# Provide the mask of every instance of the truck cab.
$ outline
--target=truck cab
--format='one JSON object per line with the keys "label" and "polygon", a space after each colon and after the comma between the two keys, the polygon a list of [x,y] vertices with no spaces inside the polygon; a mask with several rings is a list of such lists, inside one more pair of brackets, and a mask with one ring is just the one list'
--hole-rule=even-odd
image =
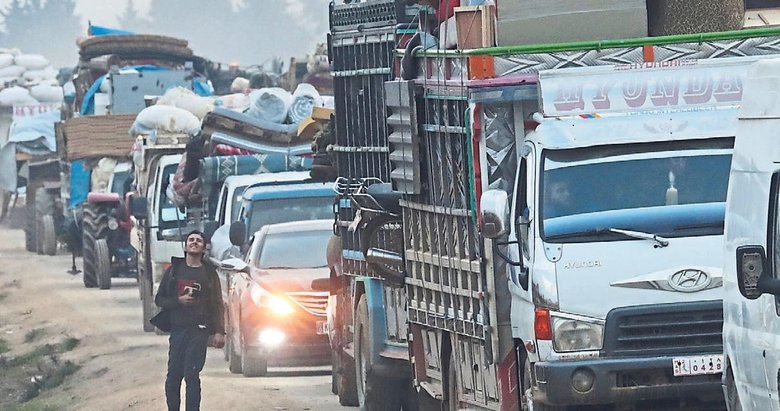
{"label": "truck cab", "polygon": [[780,105],[777,100],[780,60],[765,60],[752,65],[744,84],[743,103],[738,115],[735,145],[726,207],[723,310],[724,314],[723,336],[725,361],[723,382],[728,410],[779,410],[778,397],[778,376],[780,372],[780,272],[780,202],[780,153],[777,149],[777,128],[780,124]]}
{"label": "truck cab", "polygon": [[[577,405],[633,404],[649,400],[679,402],[681,397],[706,402],[719,400],[723,363],[721,335],[722,320],[722,251],[725,204],[736,125],[736,101],[698,100],[703,105],[693,111],[665,104],[659,108],[649,98],[646,105],[621,112],[621,106],[630,96],[621,91],[605,95],[598,84],[621,84],[630,75],[648,94],[663,93],[663,78],[677,77],[682,91],[703,75],[713,81],[712,90],[732,78],[743,78],[751,61],[726,60],[714,63],[699,62],[696,70],[630,67],[619,68],[565,69],[539,73],[540,112],[533,118],[540,124],[521,141],[511,210],[504,190],[486,190],[481,199],[484,236],[498,238],[497,226],[509,234],[505,243],[507,253],[512,335],[518,343],[522,401],[544,410]],[[600,115],[578,115],[604,99],[612,105],[600,105]],[[562,101],[573,83],[583,85],[573,101]],[[566,79],[577,72],[577,80]]]}

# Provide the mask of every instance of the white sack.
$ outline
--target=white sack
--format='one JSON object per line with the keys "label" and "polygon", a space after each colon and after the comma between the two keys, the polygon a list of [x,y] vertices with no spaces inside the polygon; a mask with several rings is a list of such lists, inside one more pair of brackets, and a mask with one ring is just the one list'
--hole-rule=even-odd
{"label": "white sack", "polygon": [[56,69],[51,66],[48,66],[43,69],[37,70],[27,70],[23,75],[24,79],[31,81],[40,81],[45,80],[56,79],[58,72]]}
{"label": "white sack", "polygon": [[0,91],[0,106],[8,107],[13,105],[36,104],[39,102],[32,97],[27,89],[17,86],[7,88]]}
{"label": "white sack", "polygon": [[271,122],[281,124],[285,123],[292,101],[292,94],[281,88],[263,88],[252,92],[249,94],[250,103],[249,114],[255,117]]}
{"label": "white sack", "polygon": [[230,88],[231,93],[243,93],[249,89],[250,83],[248,79],[241,77],[236,77],[232,82]]}
{"label": "white sack", "polygon": [[13,65],[14,61],[14,56],[10,54],[6,53],[0,53],[0,68],[4,68]]}
{"label": "white sack", "polygon": [[167,91],[163,96],[159,98],[156,104],[177,107],[185,110],[193,114],[199,119],[203,119],[207,113],[213,110],[214,104],[212,100],[204,97],[199,96],[191,90],[181,87],[175,87]]}
{"label": "white sack", "polygon": [[91,176],[91,187],[90,191],[95,192],[104,193],[109,192],[110,188],[108,185],[114,171],[117,165],[117,160],[107,157],[105,157],[100,159],[96,167],[92,169]]}
{"label": "white sack", "polygon": [[48,60],[43,56],[38,54],[22,54],[15,57],[15,63],[16,65],[24,67],[29,70],[38,70],[46,68],[50,64]]}
{"label": "white sack", "polygon": [[103,93],[110,93],[111,89],[111,81],[109,77],[103,79],[102,83],[100,84],[99,91]]}
{"label": "white sack", "polygon": [[46,84],[38,84],[40,85],[33,86],[30,90],[30,95],[34,98],[40,102],[51,103],[58,103],[63,101],[64,97],[63,88],[58,86],[54,86]]}
{"label": "white sack", "polygon": [[249,96],[243,93],[236,93],[217,97],[216,104],[226,108],[239,111],[243,111],[249,107]]}
{"label": "white sack", "polygon": [[314,106],[323,107],[323,101],[319,93],[312,85],[306,83],[302,83],[297,86],[295,91],[293,94],[293,101],[289,111],[290,123],[297,124],[304,119],[311,116]]}
{"label": "white sack", "polygon": [[12,77],[17,78],[21,77],[26,70],[23,66],[13,65],[4,68],[0,68],[0,77]]}
{"label": "white sack", "polygon": [[175,133],[181,132],[182,133],[191,132],[200,128],[200,120],[193,114],[183,109],[176,107],[161,105],[155,105],[146,108],[139,113],[136,118],[136,123],[148,129],[155,129],[159,131],[163,131]]}

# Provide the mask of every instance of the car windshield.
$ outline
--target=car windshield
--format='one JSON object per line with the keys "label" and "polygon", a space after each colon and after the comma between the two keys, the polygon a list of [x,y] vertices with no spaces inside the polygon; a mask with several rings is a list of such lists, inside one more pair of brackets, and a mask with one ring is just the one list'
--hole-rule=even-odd
{"label": "car windshield", "polygon": [[716,139],[699,142],[681,142],[568,150],[549,150],[545,153],[543,166],[541,214],[544,240],[552,242],[576,242],[626,239],[625,235],[615,232],[610,229],[641,231],[666,237],[675,237],[722,234],[733,139]]}
{"label": "car windshield", "polygon": [[260,249],[257,267],[265,269],[274,268],[314,268],[327,266],[326,250],[329,239],[332,234],[331,230],[320,230],[318,231],[308,231],[288,232],[268,234],[265,238]]}
{"label": "car windshield", "polygon": [[332,208],[333,200],[333,196],[321,196],[317,197],[305,197],[270,199],[256,200],[252,202],[248,233],[253,233],[257,231],[265,225],[297,221],[324,219],[333,219],[333,213]]}

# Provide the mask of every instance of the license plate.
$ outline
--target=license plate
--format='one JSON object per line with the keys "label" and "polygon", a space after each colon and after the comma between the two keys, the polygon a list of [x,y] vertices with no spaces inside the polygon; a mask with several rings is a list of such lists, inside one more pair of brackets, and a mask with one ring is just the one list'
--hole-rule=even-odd
{"label": "license plate", "polygon": [[674,376],[687,376],[711,374],[718,374],[723,372],[723,355],[701,355],[696,356],[674,357],[672,361],[673,363],[673,372]]}
{"label": "license plate", "polygon": [[320,335],[323,334],[327,334],[328,332],[328,323],[325,321],[317,321],[316,324],[316,334]]}

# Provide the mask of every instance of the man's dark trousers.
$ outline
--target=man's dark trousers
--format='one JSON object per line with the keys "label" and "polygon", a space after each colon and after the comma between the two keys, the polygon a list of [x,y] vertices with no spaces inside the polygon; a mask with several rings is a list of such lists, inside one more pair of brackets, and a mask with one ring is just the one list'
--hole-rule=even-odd
{"label": "man's dark trousers", "polygon": [[165,386],[166,397],[169,411],[180,410],[181,399],[180,395],[182,379],[186,381],[186,411],[196,411],[200,410],[201,390],[200,379],[199,375],[205,363],[208,340],[208,335],[207,331],[196,326],[190,326],[182,328],[174,328],[171,332],[169,340],[169,350],[168,371]]}

